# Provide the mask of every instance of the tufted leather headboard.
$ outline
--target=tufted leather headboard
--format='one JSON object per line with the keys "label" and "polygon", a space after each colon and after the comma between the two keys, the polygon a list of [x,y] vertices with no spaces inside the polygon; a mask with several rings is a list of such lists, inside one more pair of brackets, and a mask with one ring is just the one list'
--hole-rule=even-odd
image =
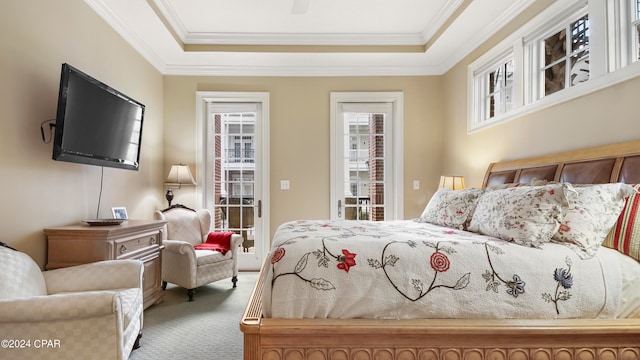
{"label": "tufted leather headboard", "polygon": [[640,140],[564,152],[535,157],[497,162],[489,165],[483,183],[483,187],[507,183],[529,183],[534,179],[565,182],[577,184],[591,184],[615,182],[622,182],[632,184],[640,183]]}

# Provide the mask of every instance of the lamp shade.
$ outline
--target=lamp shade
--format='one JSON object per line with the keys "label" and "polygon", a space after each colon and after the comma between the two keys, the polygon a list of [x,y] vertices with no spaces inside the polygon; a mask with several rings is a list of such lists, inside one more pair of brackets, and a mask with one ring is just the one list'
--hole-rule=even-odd
{"label": "lamp shade", "polygon": [[465,184],[464,177],[462,176],[441,176],[440,179],[439,188],[447,188],[453,190],[461,190],[465,188]]}
{"label": "lamp shade", "polygon": [[192,175],[188,166],[180,164],[174,164],[171,168],[166,180],[165,185],[176,185],[180,186],[185,185],[197,185]]}

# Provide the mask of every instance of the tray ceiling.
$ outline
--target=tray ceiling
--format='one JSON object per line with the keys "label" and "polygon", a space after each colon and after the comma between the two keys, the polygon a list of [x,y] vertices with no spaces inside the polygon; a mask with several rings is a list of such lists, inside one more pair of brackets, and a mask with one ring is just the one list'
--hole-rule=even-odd
{"label": "tray ceiling", "polygon": [[88,5],[164,75],[267,76],[338,76],[437,75],[444,73],[532,3],[531,0],[188,0],[84,0]]}

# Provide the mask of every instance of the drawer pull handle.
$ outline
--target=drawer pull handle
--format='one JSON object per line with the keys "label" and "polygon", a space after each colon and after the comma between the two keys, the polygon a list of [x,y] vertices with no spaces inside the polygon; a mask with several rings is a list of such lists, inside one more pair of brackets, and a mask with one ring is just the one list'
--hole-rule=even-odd
{"label": "drawer pull handle", "polygon": [[150,243],[151,245],[155,245],[156,244],[156,240],[155,237],[151,237],[150,239]]}
{"label": "drawer pull handle", "polygon": [[123,254],[127,252],[127,247],[124,245],[123,244],[120,248],[120,254]]}

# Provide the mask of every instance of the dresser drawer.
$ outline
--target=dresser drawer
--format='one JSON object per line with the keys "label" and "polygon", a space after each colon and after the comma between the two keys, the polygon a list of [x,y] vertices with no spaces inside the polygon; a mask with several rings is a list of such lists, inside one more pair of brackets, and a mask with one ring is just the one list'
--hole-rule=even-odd
{"label": "dresser drawer", "polygon": [[144,309],[161,300],[164,293],[161,286],[162,262],[162,235],[166,221],[131,219],[119,225],[99,226],[89,226],[85,224],[76,224],[63,227],[44,229],[48,239],[48,256],[47,269],[54,269],[105,260],[115,260],[136,259],[144,262],[143,289]]}
{"label": "dresser drawer", "polygon": [[118,259],[135,257],[135,254],[144,252],[151,248],[157,248],[160,244],[160,232],[155,232],[133,237],[114,240],[114,250],[115,252],[114,257]]}

